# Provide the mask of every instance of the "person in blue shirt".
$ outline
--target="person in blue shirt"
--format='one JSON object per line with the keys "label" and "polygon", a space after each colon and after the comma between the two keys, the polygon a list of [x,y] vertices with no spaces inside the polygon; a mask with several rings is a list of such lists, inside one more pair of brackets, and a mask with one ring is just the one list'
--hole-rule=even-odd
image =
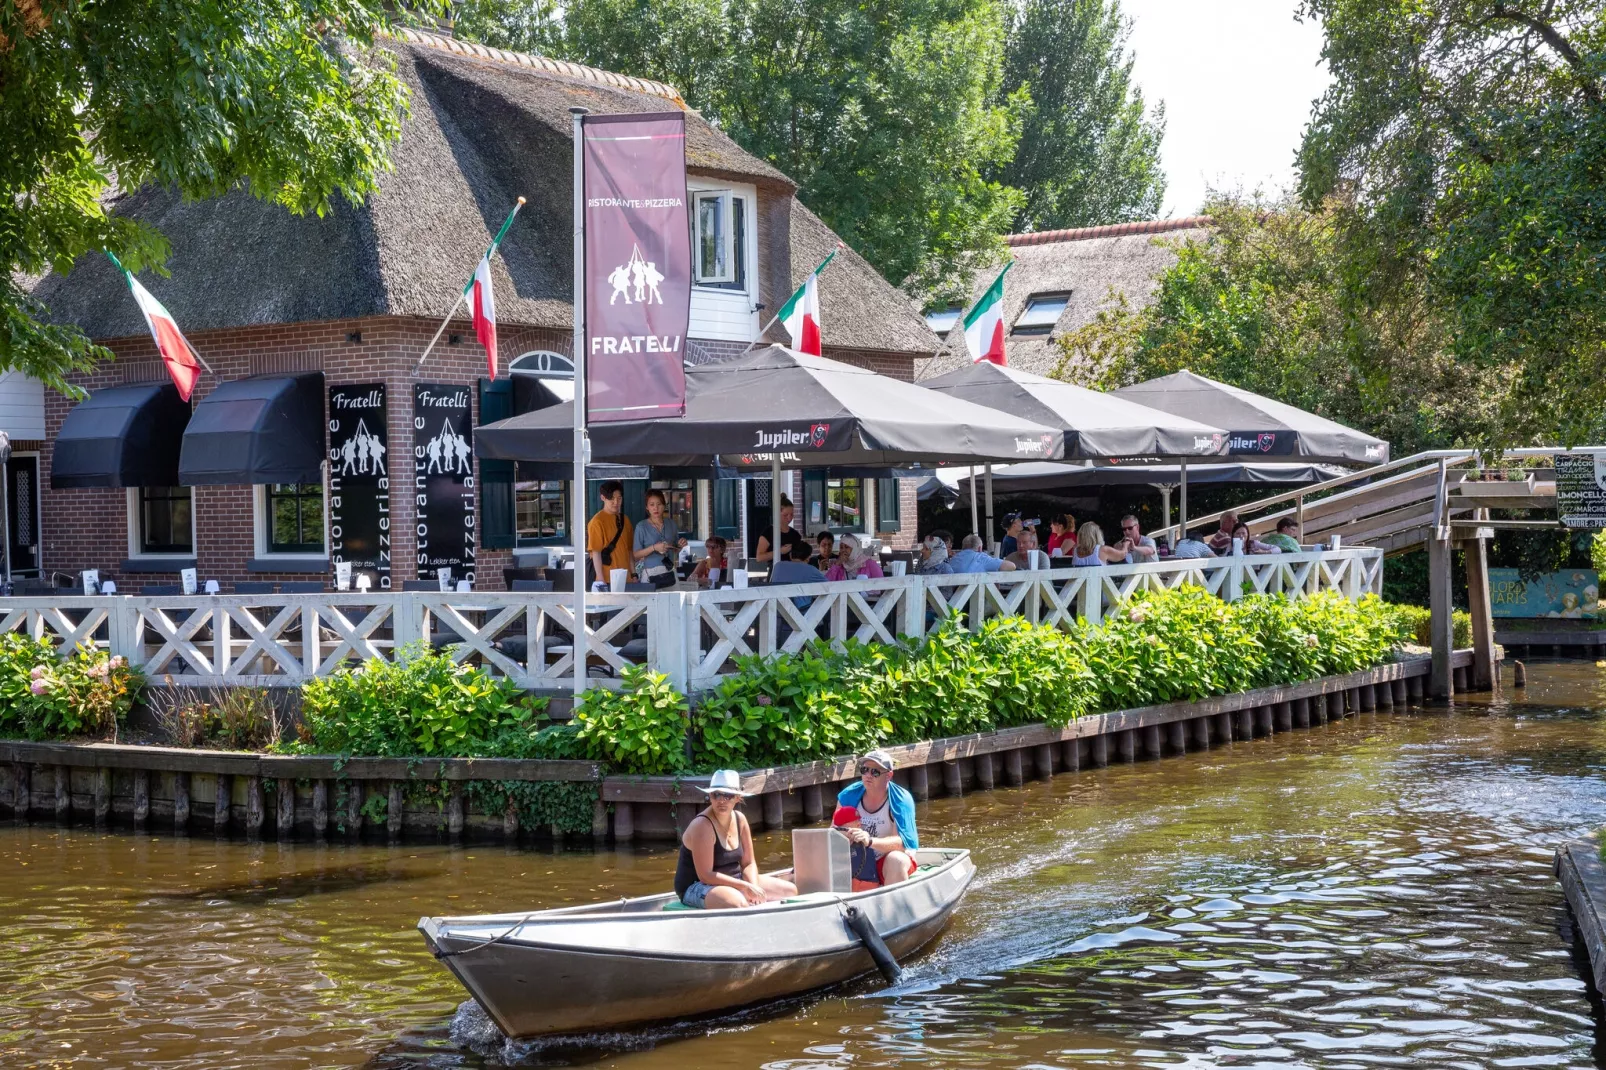
{"label": "person in blue shirt", "polygon": [[887,751],[875,748],[864,755],[859,763],[860,780],[845,787],[838,795],[838,806],[857,810],[859,827],[842,830],[855,845],[871,848],[876,854],[879,882],[884,885],[905,881],[917,869],[913,854],[919,847],[915,818],[915,803],[912,794],[892,780],[894,761]]}
{"label": "person in blue shirt", "polygon": [[986,573],[1001,571],[1013,571],[1015,566],[1011,563],[986,554],[982,548],[982,541],[979,535],[973,533],[963,537],[961,550],[949,559],[950,571],[955,574]]}

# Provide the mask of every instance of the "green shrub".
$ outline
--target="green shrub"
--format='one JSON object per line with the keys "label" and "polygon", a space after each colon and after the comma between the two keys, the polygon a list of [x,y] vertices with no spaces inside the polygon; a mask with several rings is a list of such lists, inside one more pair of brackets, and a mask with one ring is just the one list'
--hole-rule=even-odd
{"label": "green shrub", "polygon": [[401,651],[395,660],[372,659],[360,666],[308,681],[302,688],[302,718],[298,741],[289,748],[301,752],[358,754],[368,756],[474,756],[547,757],[541,750],[566,748],[561,733],[547,736],[546,700],[525,696],[515,684],[466,664],[455,664],[449,655],[415,643]]}
{"label": "green shrub", "polygon": [[1590,551],[1592,566],[1602,578],[1606,578],[1606,528],[1596,532],[1590,543]]}
{"label": "green shrub", "polygon": [[575,743],[583,756],[607,762],[616,772],[650,775],[671,773],[685,766],[685,743],[688,724],[687,698],[670,684],[667,676],[643,666],[627,666],[621,674],[619,689],[590,688],[581,697],[575,713]]}
{"label": "green shrub", "polygon": [[65,658],[59,657],[49,640],[12,633],[0,634],[0,734],[17,735],[34,740],[83,736],[115,737],[144,684],[144,676],[121,656],[108,656],[95,648],[81,647]]}
{"label": "green shrub", "polygon": [[[1431,612],[1427,608],[1414,605],[1389,605],[1390,612],[1398,619],[1400,627],[1405,628],[1406,640],[1422,646],[1431,646]],[[1469,647],[1473,641],[1470,612],[1455,609],[1452,613],[1452,645],[1457,648]]]}

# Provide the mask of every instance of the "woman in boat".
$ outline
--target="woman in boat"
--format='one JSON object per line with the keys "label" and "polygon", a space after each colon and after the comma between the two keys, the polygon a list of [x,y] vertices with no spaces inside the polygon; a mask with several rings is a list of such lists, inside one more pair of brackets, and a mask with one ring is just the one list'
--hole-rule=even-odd
{"label": "woman in boat", "polygon": [[675,878],[675,890],[682,903],[691,908],[726,909],[759,905],[797,895],[797,887],[789,881],[758,873],[748,822],[736,805],[750,793],[742,791],[739,773],[729,769],[716,771],[704,791],[710,804],[694,817],[683,834]]}
{"label": "woman in boat", "polygon": [[844,831],[853,843],[873,848],[877,857],[878,880],[883,886],[906,880],[918,868],[911,854],[919,848],[914,811],[914,798],[906,789],[892,782],[894,762],[887,750],[875,749],[864,755],[859,762],[860,780],[844,788],[838,795],[838,806],[858,810],[858,827],[847,826]]}

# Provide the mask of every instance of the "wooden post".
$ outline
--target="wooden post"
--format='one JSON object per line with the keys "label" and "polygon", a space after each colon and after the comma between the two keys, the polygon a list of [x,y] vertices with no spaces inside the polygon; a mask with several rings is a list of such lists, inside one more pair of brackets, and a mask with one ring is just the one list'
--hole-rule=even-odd
{"label": "wooden post", "polygon": [[1420,702],[1424,694],[1424,681],[1421,675],[1414,675],[1406,678],[1407,702]]}
{"label": "wooden post", "polygon": [[149,771],[144,769],[136,769],[133,775],[133,796],[132,817],[135,830],[141,832],[145,830],[149,816]]}
{"label": "wooden post", "polygon": [[399,842],[403,831],[404,811],[404,782],[400,780],[391,780],[388,787],[387,812],[387,829],[389,842],[394,843]]}
{"label": "wooden post", "polygon": [[286,778],[276,778],[275,783],[276,805],[276,837],[281,843],[293,839],[295,806],[294,782]]}
{"label": "wooden post", "polygon": [[13,764],[14,787],[13,806],[13,820],[18,823],[25,823],[29,818],[32,800],[31,785],[32,766],[27,763],[18,762]]}
{"label": "wooden post", "polygon": [[1187,722],[1176,721],[1170,723],[1167,727],[1168,740],[1167,745],[1170,752],[1175,755],[1184,755],[1187,750],[1186,738],[1188,726]]}
{"label": "wooden post", "polygon": [[360,839],[363,831],[363,817],[362,808],[365,801],[366,787],[363,781],[348,781],[347,785],[345,825],[347,838],[354,840]]}
{"label": "wooden post", "polygon": [[1375,707],[1380,710],[1390,710],[1393,706],[1392,688],[1390,681],[1382,681],[1374,684],[1373,689]]}
{"label": "wooden post", "polygon": [[1463,666],[1455,666],[1452,671],[1452,678],[1454,689],[1457,693],[1471,690],[1470,686],[1469,675],[1467,668]]}
{"label": "wooden post", "polygon": [[319,842],[326,839],[328,824],[328,780],[318,779],[313,782],[312,791],[312,828],[314,839]]}
{"label": "wooden post", "polygon": [[1256,707],[1255,712],[1256,729],[1257,735],[1268,736],[1273,734],[1275,730],[1274,721],[1274,711],[1271,705]]}
{"label": "wooden post", "polygon": [[1120,761],[1124,763],[1131,763],[1136,761],[1137,741],[1136,730],[1122,730],[1116,734],[1117,742],[1117,754]]}
{"label": "wooden post", "polygon": [[1405,680],[1397,678],[1391,682],[1392,699],[1394,706],[1404,706],[1407,702],[1407,689]]}
{"label": "wooden post", "polygon": [[190,790],[191,786],[191,773],[181,771],[174,774],[174,810],[173,814],[175,835],[188,835],[191,806]]}
{"label": "wooden post", "polygon": [[959,797],[963,795],[963,778],[961,766],[957,760],[948,760],[943,763],[942,769],[945,795],[949,797]]}
{"label": "wooden post", "polygon": [[772,791],[763,794],[761,798],[763,821],[765,828],[771,831],[781,830],[784,826],[784,810],[782,794],[778,791]]}
{"label": "wooden post", "polygon": [[1053,777],[1054,749],[1051,744],[1042,744],[1034,747],[1034,768],[1035,776],[1041,780],[1049,780]]}
{"label": "wooden post", "polygon": [[1061,747],[1062,769],[1067,772],[1078,772],[1082,764],[1082,750],[1085,744],[1083,740],[1076,739],[1062,741]]}
{"label": "wooden post", "polygon": [[974,766],[978,788],[982,790],[992,790],[995,785],[995,770],[992,754],[977,754],[974,759]]}
{"label": "wooden post", "polygon": [[1096,768],[1105,768],[1109,763],[1109,734],[1101,734],[1093,737],[1089,742],[1089,751],[1091,764]]}
{"label": "wooden post", "polygon": [[455,844],[462,841],[465,823],[465,804],[462,781],[450,781],[448,788],[447,811],[447,829],[449,842]]}
{"label": "wooden post", "polygon": [[229,833],[231,818],[233,779],[232,775],[219,773],[215,780],[213,830],[216,837],[226,837]]}
{"label": "wooden post", "polygon": [[1292,701],[1292,714],[1294,726],[1303,729],[1309,728],[1311,723],[1310,700],[1306,698],[1301,698]]}
{"label": "wooden post", "polygon": [[[929,801],[931,794],[929,768],[923,764],[908,769],[908,789],[917,802]],[[782,823],[778,823],[775,827],[780,828],[784,822],[784,818]]]}
{"label": "wooden post", "polygon": [[506,801],[503,814],[502,836],[505,843],[512,846],[517,843],[520,824],[516,802],[510,793]]}
{"label": "wooden post", "polygon": [[95,770],[94,791],[94,822],[97,828],[103,828],[108,824],[111,808],[112,772],[110,768],[101,767]]}
{"label": "wooden post", "polygon": [[696,815],[699,809],[697,805],[690,803],[672,804],[672,812],[677,833],[677,837],[682,836]]}
{"label": "wooden post", "polygon": [[606,842],[609,830],[609,817],[607,805],[599,798],[594,801],[591,828],[592,841],[599,844]]}
{"label": "wooden post", "polygon": [[1229,713],[1220,713],[1215,716],[1214,733],[1217,744],[1231,743],[1234,737],[1233,726],[1233,716]]}
{"label": "wooden post", "polygon": [[70,769],[64,766],[55,766],[55,813],[57,821],[64,824],[70,822],[71,815]]}
{"label": "wooden post", "polygon": [[1274,712],[1275,724],[1275,730],[1279,732],[1291,731],[1293,727],[1293,715],[1291,702],[1284,701],[1276,704]]}
{"label": "wooden post", "polygon": [[615,802],[614,807],[613,831],[616,844],[624,844],[632,842],[634,838],[633,805],[628,802]]}
{"label": "wooden post", "polygon": [[1161,727],[1156,724],[1142,728],[1141,742],[1142,754],[1146,760],[1159,760],[1163,755]]}
{"label": "wooden post", "polygon": [[1481,538],[1472,538],[1463,543],[1469,595],[1469,608],[1472,625],[1473,662],[1470,685],[1472,690],[1487,691],[1495,687],[1495,646],[1488,572],[1486,541]]}
{"label": "wooden post", "polygon": [[805,786],[801,791],[804,821],[811,824],[820,822],[824,816],[824,806],[821,787],[815,784]]}
{"label": "wooden post", "polygon": [[1374,685],[1364,684],[1359,688],[1360,708],[1365,712],[1375,712],[1377,705]]}
{"label": "wooden post", "polygon": [[1429,693],[1433,699],[1447,700],[1453,697],[1454,687],[1452,679],[1451,657],[1453,642],[1451,583],[1452,550],[1449,540],[1430,537],[1428,541],[1430,594],[1430,627],[1432,664]]}
{"label": "wooden post", "polygon": [[1004,752],[1003,761],[1006,784],[1019,787],[1024,781],[1024,774],[1022,752],[1018,747]]}
{"label": "wooden post", "polygon": [[1252,740],[1255,736],[1254,709],[1247,708],[1237,711],[1237,723],[1234,730],[1234,738],[1238,740]]}
{"label": "wooden post", "polygon": [[1210,745],[1210,717],[1201,716],[1191,720],[1192,744],[1192,750],[1207,750]]}
{"label": "wooden post", "polygon": [[262,829],[265,819],[265,808],[261,778],[253,775],[246,777],[245,821],[247,839],[254,841],[260,839]]}

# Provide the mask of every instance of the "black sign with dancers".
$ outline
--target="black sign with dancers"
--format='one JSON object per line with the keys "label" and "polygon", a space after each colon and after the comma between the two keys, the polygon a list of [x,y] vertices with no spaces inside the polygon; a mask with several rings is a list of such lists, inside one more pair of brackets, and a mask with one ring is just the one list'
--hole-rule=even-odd
{"label": "black sign with dancers", "polygon": [[467,386],[447,384],[414,384],[414,494],[418,514],[416,564],[420,578],[434,578],[439,568],[451,568],[452,579],[474,579],[476,540],[475,485],[473,461],[471,392]]}
{"label": "black sign with dancers", "polygon": [[391,589],[391,542],[386,392],[383,384],[335,385],[329,388],[329,478],[331,557],[333,562],[350,561],[355,589],[359,576],[366,575],[372,589]]}

